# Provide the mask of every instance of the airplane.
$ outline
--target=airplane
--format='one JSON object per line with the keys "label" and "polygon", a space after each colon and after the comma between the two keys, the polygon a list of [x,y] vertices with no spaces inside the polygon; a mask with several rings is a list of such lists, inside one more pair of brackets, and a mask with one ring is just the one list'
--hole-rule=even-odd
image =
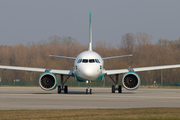
{"label": "airplane", "polygon": [[[95,82],[102,81],[104,77],[105,76],[109,76],[114,83],[114,85],[112,85],[112,93],[116,93],[114,92],[117,91],[120,93],[122,92],[122,88],[121,85],[118,85],[119,81],[118,76],[119,74],[123,74],[122,80],[122,84],[125,89],[130,90],[134,90],[138,89],[141,83],[140,77],[139,76],[136,72],[144,71],[157,70],[163,69],[178,68],[180,67],[180,64],[174,65],[155,66],[147,67],[134,68],[122,69],[109,70],[105,70],[103,66],[104,64],[103,60],[133,56],[131,55],[127,55],[108,57],[102,58],[100,55],[92,50],[92,28],[91,13],[90,11],[89,18],[89,48],[88,50],[81,53],[75,58],[75,57],[60,56],[54,55],[48,55],[51,57],[55,57],[69,59],[75,60],[74,65],[74,69],[72,70],[64,70],[54,69],[38,68],[26,67],[12,66],[8,66],[0,65],[0,69],[4,69],[19,70],[26,71],[43,72],[39,78],[39,84],[42,89],[48,91],[56,89],[57,85],[58,84],[56,75],[60,75],[61,81],[61,85],[58,85],[57,93],[62,93],[60,92],[64,91],[64,93],[68,93],[68,86],[64,85],[67,80],[71,77],[75,77],[75,79],[79,82],[85,82],[88,84],[88,88],[86,90],[86,94],[92,94],[92,90],[90,87],[91,82]],[[115,80],[114,78],[115,75]]]}

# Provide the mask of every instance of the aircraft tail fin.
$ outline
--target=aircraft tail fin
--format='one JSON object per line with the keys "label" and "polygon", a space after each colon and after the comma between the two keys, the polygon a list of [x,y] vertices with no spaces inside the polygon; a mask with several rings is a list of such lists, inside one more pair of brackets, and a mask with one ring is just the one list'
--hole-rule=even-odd
{"label": "aircraft tail fin", "polygon": [[91,17],[91,13],[90,11],[89,18],[89,51],[92,51],[92,24]]}

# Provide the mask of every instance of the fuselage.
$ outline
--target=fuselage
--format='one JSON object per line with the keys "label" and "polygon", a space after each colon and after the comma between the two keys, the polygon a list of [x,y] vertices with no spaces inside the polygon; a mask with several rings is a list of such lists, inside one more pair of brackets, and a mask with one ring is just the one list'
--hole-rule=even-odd
{"label": "fuselage", "polygon": [[100,81],[102,80],[104,76],[103,71],[103,60],[99,54],[93,51],[85,51],[83,52],[77,56],[77,57],[74,64],[74,73],[76,80],[80,82],[91,81]]}

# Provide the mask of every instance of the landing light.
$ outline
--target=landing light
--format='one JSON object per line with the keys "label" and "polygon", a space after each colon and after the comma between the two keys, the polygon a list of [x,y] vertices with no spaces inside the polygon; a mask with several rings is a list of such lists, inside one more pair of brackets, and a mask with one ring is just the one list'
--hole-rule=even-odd
{"label": "landing light", "polygon": [[86,83],[90,83],[92,82],[87,80]]}

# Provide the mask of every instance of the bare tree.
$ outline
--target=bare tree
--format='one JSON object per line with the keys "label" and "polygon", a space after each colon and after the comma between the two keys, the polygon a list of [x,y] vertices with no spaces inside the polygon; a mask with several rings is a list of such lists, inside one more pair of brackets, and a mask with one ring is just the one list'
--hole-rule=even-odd
{"label": "bare tree", "polygon": [[122,50],[124,50],[126,54],[132,54],[134,50],[136,41],[136,38],[134,34],[132,33],[126,33],[126,34],[122,36],[121,41],[120,47],[124,49]]}
{"label": "bare tree", "polygon": [[148,33],[144,33],[138,32],[136,36],[137,38],[138,45],[141,46],[148,44],[152,44],[151,43],[153,39],[152,36],[147,34]]}

